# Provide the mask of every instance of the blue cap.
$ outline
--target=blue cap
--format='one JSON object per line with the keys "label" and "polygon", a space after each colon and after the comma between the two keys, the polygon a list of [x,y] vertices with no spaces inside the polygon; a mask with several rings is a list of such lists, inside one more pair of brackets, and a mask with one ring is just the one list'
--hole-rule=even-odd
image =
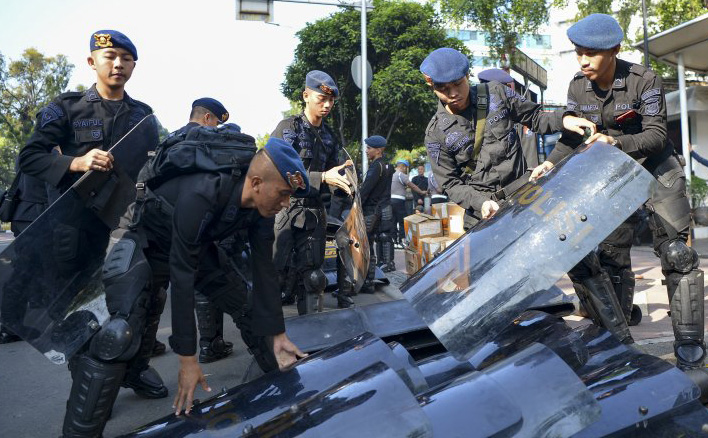
{"label": "blue cap", "polygon": [[326,73],[318,70],[314,70],[307,73],[306,77],[305,86],[310,89],[319,93],[327,95],[331,95],[335,97],[339,97],[339,91],[334,79]]}
{"label": "blue cap", "polygon": [[488,69],[481,72],[477,75],[481,83],[493,81],[499,82],[503,84],[507,84],[515,81],[507,72],[501,69],[493,68],[495,69]]}
{"label": "blue cap", "polygon": [[220,123],[226,122],[229,118],[229,114],[223,105],[217,100],[212,98],[205,97],[195,100],[192,104],[192,108],[199,106],[204,108],[208,110],[214,114],[218,118]]}
{"label": "blue cap", "polygon": [[450,48],[439,48],[430,53],[423,61],[420,66],[420,71],[425,75],[431,79],[433,83],[439,84],[451,82],[458,80],[468,74],[469,70],[469,58],[457,50]]}
{"label": "blue cap", "polygon": [[401,160],[397,160],[396,165],[400,164],[404,164],[406,167],[410,167],[409,162],[410,161],[403,159],[399,159]]}
{"label": "blue cap", "polygon": [[365,143],[368,147],[375,148],[385,148],[387,143],[385,138],[379,135],[375,135],[369,137],[365,139]]}
{"label": "blue cap", "polygon": [[610,15],[596,13],[588,16],[582,19],[577,22],[567,30],[567,36],[573,44],[589,49],[602,50],[608,50],[620,45],[624,37],[624,34],[618,22]]}
{"label": "blue cap", "polygon": [[286,182],[295,190],[294,194],[301,197],[309,192],[309,181],[302,161],[299,155],[291,145],[284,140],[274,137],[270,137],[264,148],[267,153]]}
{"label": "blue cap", "polygon": [[90,52],[106,48],[121,48],[127,50],[137,62],[138,57],[136,48],[129,38],[121,32],[114,30],[99,30],[92,34],[90,41]]}

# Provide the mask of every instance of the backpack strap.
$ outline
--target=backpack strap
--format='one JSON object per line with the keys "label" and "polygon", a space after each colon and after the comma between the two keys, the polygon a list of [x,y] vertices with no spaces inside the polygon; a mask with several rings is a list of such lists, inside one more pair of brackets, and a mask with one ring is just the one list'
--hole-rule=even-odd
{"label": "backpack strap", "polygon": [[474,158],[476,161],[483,142],[484,130],[486,124],[486,120],[488,105],[488,92],[487,83],[477,84],[476,118],[475,137],[474,150]]}

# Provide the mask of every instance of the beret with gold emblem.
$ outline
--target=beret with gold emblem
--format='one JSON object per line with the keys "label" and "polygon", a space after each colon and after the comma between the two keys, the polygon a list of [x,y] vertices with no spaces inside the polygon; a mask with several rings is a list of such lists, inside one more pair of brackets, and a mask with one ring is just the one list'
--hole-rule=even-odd
{"label": "beret with gold emblem", "polygon": [[313,70],[306,74],[306,87],[316,92],[337,97],[339,96],[339,90],[334,80],[325,72],[317,70]]}
{"label": "beret with gold emblem", "polygon": [[132,42],[127,36],[120,32],[115,30],[100,30],[93,33],[90,38],[90,51],[93,52],[93,51],[107,48],[121,48],[127,50],[137,62],[138,57],[136,48]]}
{"label": "beret with gold emblem", "polygon": [[295,196],[305,196],[309,191],[309,180],[303,163],[299,155],[289,143],[282,139],[275,137],[270,137],[264,148],[265,151],[272,161],[283,178],[294,191]]}
{"label": "beret with gold emblem", "polygon": [[196,100],[192,103],[192,108],[199,106],[204,108],[208,110],[212,113],[219,119],[219,123],[223,123],[227,121],[229,117],[229,113],[221,103],[215,99],[207,97],[203,97]]}

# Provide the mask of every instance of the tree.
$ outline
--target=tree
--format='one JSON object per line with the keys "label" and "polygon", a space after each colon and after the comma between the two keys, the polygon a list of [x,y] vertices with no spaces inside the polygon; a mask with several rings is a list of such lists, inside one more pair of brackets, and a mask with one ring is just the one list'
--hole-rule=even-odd
{"label": "tree", "polygon": [[539,27],[548,21],[550,7],[563,0],[439,0],[442,13],[454,23],[459,25],[468,24],[485,31],[488,35],[487,42],[490,49],[490,57],[504,61],[508,60],[507,55],[513,56],[515,49],[518,45],[520,36],[535,33]]}
{"label": "tree", "polygon": [[19,150],[23,146],[33,130],[36,113],[58,95],[66,90],[71,72],[74,66],[70,64],[65,56],[60,54],[54,57],[48,57],[33,48],[27,48],[19,60],[7,62],[4,56],[0,53],[0,136],[3,140],[0,144],[0,185],[8,186],[14,177],[14,163]]}
{"label": "tree", "polygon": [[[459,40],[447,37],[446,31],[431,5],[397,1],[374,0],[375,9],[368,14],[367,53],[374,75],[369,95],[368,110],[369,134],[383,135],[393,147],[411,148],[415,144],[421,144],[428,121],[435,111],[436,99],[425,83],[419,69],[420,64],[430,51],[440,47],[451,47],[465,51],[464,45]],[[351,76],[350,69],[352,59],[360,53],[360,12],[348,8],[307,26],[297,34],[300,40],[293,63],[288,67],[282,89],[283,94],[292,101],[301,102],[305,76],[308,71],[317,69],[327,72],[336,80],[341,96],[332,111],[332,124],[346,148],[357,160],[361,133],[361,95]]]}

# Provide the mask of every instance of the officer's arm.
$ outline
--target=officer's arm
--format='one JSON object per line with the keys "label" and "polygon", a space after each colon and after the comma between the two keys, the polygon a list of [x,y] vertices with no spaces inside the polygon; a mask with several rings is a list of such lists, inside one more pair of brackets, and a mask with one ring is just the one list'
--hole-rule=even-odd
{"label": "officer's arm", "polygon": [[196,354],[196,346],[197,336],[194,311],[194,300],[196,273],[198,267],[200,253],[203,245],[200,241],[201,236],[214,219],[212,208],[216,201],[210,199],[194,190],[190,190],[180,196],[175,206],[172,221],[172,236],[169,260],[172,312],[172,334],[169,339],[170,345],[177,354],[183,356],[192,356]]}
{"label": "officer's arm", "polygon": [[383,172],[382,165],[380,161],[373,165],[369,166],[363,184],[361,185],[360,192],[361,205],[364,205],[369,196],[371,192],[378,182]]}
{"label": "officer's arm", "polygon": [[635,159],[652,156],[663,151],[667,140],[666,114],[665,95],[661,79],[647,71],[637,94],[640,101],[639,113],[641,118],[641,131],[636,134],[619,135],[614,137],[623,151]]}
{"label": "officer's arm", "polygon": [[[448,152],[444,144],[444,139],[438,138],[429,128],[425,140],[428,158],[436,180],[440,186],[442,191],[448,196],[450,202],[454,202],[463,208],[480,212],[483,202],[489,198],[470,185],[465,185],[462,179],[462,169],[458,168],[453,155]],[[471,144],[464,147],[472,147]]]}
{"label": "officer's arm", "polygon": [[533,131],[542,135],[560,131],[563,129],[562,112],[546,112],[542,111],[542,106],[520,95],[510,88],[497,83],[490,83],[490,93],[497,93],[501,98],[506,100],[511,113],[510,117],[514,121],[522,124]]}
{"label": "officer's arm", "polygon": [[274,218],[262,218],[249,229],[249,241],[251,249],[251,260],[253,284],[251,317],[253,334],[259,336],[273,336],[285,332],[285,329],[281,298],[281,291],[277,273],[273,261],[274,225]]}
{"label": "officer's arm", "polygon": [[[582,137],[576,133],[569,131],[563,131],[561,138],[557,142],[554,148],[547,158],[547,160],[555,165],[565,157],[573,152],[576,147],[582,143]],[[577,112],[577,105],[578,99],[573,90],[573,83],[572,81],[568,88],[567,106],[563,115],[570,115],[578,117],[581,115]]]}
{"label": "officer's arm", "polygon": [[19,167],[22,172],[47,182],[54,187],[57,187],[68,172],[72,161],[74,157],[52,153],[52,149],[57,145],[61,146],[66,143],[66,137],[71,131],[68,125],[69,121],[65,110],[58,101],[51,103],[37,114],[37,119],[34,131],[19,155],[18,160]]}

